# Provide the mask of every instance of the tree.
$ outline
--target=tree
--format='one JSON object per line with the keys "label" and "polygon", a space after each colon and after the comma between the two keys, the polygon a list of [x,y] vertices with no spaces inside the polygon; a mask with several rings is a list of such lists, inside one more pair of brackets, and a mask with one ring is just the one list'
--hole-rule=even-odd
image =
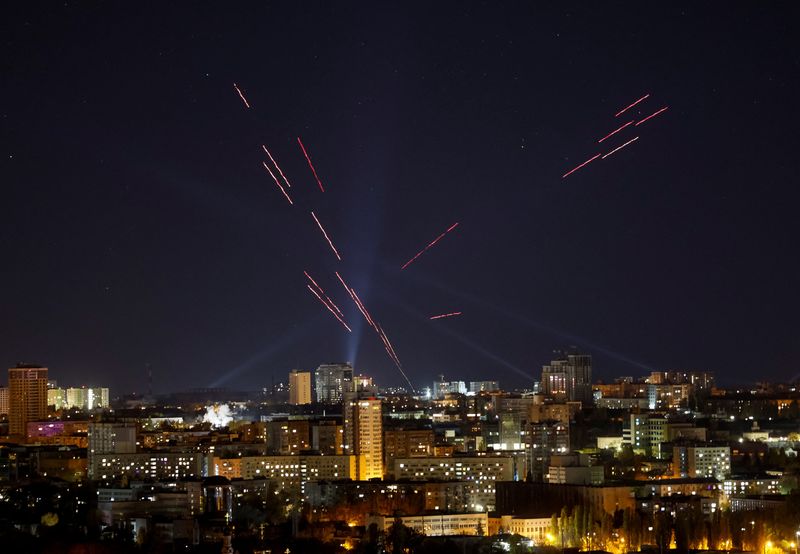
{"label": "tree", "polygon": [[421,542],[421,535],[411,528],[403,524],[398,517],[387,532],[387,543],[390,548],[389,551],[395,554],[413,552],[415,547]]}

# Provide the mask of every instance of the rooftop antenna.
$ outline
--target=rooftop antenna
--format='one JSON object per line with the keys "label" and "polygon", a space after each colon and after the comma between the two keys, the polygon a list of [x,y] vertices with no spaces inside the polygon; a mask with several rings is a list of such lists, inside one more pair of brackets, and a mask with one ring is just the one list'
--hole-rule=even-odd
{"label": "rooftop antenna", "polygon": [[150,362],[146,363],[146,367],[148,376],[148,396],[149,398],[153,398],[153,390],[152,369]]}

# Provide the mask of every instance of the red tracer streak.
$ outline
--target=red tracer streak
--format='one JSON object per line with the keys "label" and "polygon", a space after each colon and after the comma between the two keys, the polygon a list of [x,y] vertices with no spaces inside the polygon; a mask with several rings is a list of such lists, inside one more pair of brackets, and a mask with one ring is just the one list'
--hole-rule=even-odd
{"label": "red tracer streak", "polygon": [[432,316],[428,319],[433,320],[434,320],[451,317],[455,316],[462,315],[462,312],[458,311],[460,312],[455,312],[443,314]]}
{"label": "red tracer streak", "polygon": [[308,272],[304,270],[304,274],[319,291],[320,294],[324,296],[326,300],[328,305],[332,306],[337,311],[340,316],[344,317],[343,313],[333,301],[324,292],[321,286],[310,276]]}
{"label": "red tracer streak", "polygon": [[239,88],[235,82],[233,85],[238,94],[248,110],[251,107],[247,100],[240,89]]}
{"label": "red tracer streak", "polygon": [[328,235],[316,216],[312,210],[311,214],[321,231],[324,237],[327,241],[339,261],[341,261],[341,257],[332,242]]}
{"label": "red tracer streak", "polygon": [[276,184],[284,195],[288,201],[290,205],[293,205],[293,202],[284,188],[277,179],[274,174],[266,163],[267,162],[262,162],[263,165],[272,177]]}
{"label": "red tracer streak", "polygon": [[656,116],[665,111],[669,108],[668,107],[664,107],[645,118],[636,123],[636,127],[637,126]]}
{"label": "red tracer streak", "polygon": [[618,147],[614,149],[601,157],[604,159],[608,157],[619,150],[632,143],[639,139],[639,137],[637,136]]}
{"label": "red tracer streak", "polygon": [[651,95],[649,93],[634,102],[617,113],[616,112],[615,117],[619,116],[629,109],[646,99]]}
{"label": "red tracer streak", "polygon": [[598,144],[617,133],[626,127],[634,123],[633,119],[627,123],[618,128],[602,138],[598,140]]}
{"label": "red tracer streak", "polygon": [[322,298],[311,286],[312,285],[307,285],[307,287],[319,300],[349,332],[353,332],[349,327],[344,321]]}
{"label": "red tracer streak", "polygon": [[602,155],[599,153],[577,166],[563,175],[562,174],[562,179],[565,178],[574,172],[580,169],[591,162]]}
{"label": "red tracer streak", "polygon": [[312,172],[316,180],[321,191],[325,192],[324,188],[319,178],[310,158],[302,142],[300,137],[298,135],[297,140]]}
{"label": "red tracer streak", "polygon": [[416,259],[433,246],[439,241],[447,234],[457,227],[460,224],[457,222],[450,227],[436,238],[423,249],[402,266],[401,270],[405,268],[416,260]]}
{"label": "red tracer streak", "polygon": [[288,180],[283,173],[281,169],[278,165],[265,145],[262,144],[262,147],[267,154],[272,162],[273,163],[283,179],[287,186],[287,187],[291,188],[291,185]]}

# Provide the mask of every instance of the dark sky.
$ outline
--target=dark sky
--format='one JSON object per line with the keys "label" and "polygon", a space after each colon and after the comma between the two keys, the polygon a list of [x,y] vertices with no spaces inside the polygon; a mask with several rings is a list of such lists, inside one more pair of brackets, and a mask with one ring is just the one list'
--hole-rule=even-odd
{"label": "dark sky", "polygon": [[[527,385],[557,348],[574,345],[595,355],[595,376],[642,375],[651,368],[714,370],[722,382],[793,378],[800,371],[799,262],[800,46],[794,32],[800,11],[786,3],[675,3],[319,2],[243,3],[203,8],[191,3],[15,3],[3,7],[0,163],[0,363],[40,362],[64,385],[109,385],[114,393],[146,389],[145,364],[152,363],[156,392],[214,385],[252,390],[284,377],[289,369],[348,359],[383,385],[404,383],[373,331],[365,324],[333,275],[339,269],[386,331],[409,375],[418,387],[440,373],[453,380],[498,379],[507,387]],[[354,332],[348,334],[305,288],[306,268],[341,307]],[[267,143],[290,181],[295,206],[289,206],[262,166],[261,143]],[[630,118],[642,118],[664,105],[668,111],[599,145],[596,140]],[[638,142],[561,180],[563,173],[596,153],[607,151],[636,136]],[[460,226],[403,272],[399,266],[455,221]],[[338,264],[309,216],[312,208],[329,231],[344,260]],[[294,138],[300,134],[328,191],[320,193]],[[647,92],[652,97],[618,119],[613,114]],[[463,310],[461,317],[429,322],[429,315]],[[247,110],[232,87],[238,82],[253,107]]]}

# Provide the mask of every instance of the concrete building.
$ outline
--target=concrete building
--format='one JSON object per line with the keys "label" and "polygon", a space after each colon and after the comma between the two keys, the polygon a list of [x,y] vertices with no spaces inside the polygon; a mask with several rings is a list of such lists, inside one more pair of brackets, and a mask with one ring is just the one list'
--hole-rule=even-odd
{"label": "concrete building", "polygon": [[551,517],[533,518],[508,515],[501,515],[489,518],[489,536],[494,535],[501,532],[519,535],[524,537],[533,541],[535,546],[544,546],[547,542],[547,536],[551,530]]}
{"label": "concrete building", "polygon": [[0,387],[0,415],[7,415],[9,411],[9,391],[8,387]]}
{"label": "concrete building", "polygon": [[687,406],[694,389],[693,385],[688,383],[678,384],[655,384],[651,383],[647,385],[648,405],[649,409],[672,409],[683,408]]}
{"label": "concrete building", "polygon": [[505,456],[475,456],[408,458],[397,458],[394,462],[394,474],[397,480],[428,481],[458,481],[470,484],[467,494],[472,498],[474,503],[480,503],[480,509],[490,511],[494,509],[495,484],[500,481],[512,481],[515,477],[515,458],[510,455]]}
{"label": "concrete building", "polygon": [[529,423],[527,427],[527,436],[528,446],[526,450],[528,457],[528,468],[535,480],[542,480],[548,468],[550,456],[569,453],[570,447],[569,425],[556,421],[543,421],[535,423]]}
{"label": "concrete building", "polygon": [[385,470],[387,474],[392,474],[394,470],[394,460],[397,458],[419,458],[428,457],[433,454],[434,443],[435,437],[432,429],[393,429],[384,431],[384,452]]}
{"label": "concrete building", "polygon": [[82,387],[80,388],[69,388],[65,389],[65,402],[63,407],[70,409],[91,410],[98,408],[109,408],[109,389],[104,387]]}
{"label": "concrete building", "polygon": [[342,402],[344,393],[353,391],[353,366],[349,363],[337,363],[335,364],[323,364],[318,367],[315,372],[316,401],[320,403],[335,404]]}
{"label": "concrete building", "polygon": [[442,514],[391,517],[383,516],[370,516],[367,520],[367,527],[372,524],[376,524],[379,531],[388,532],[391,527],[398,519],[406,526],[421,534],[428,536],[480,535],[486,535],[488,528],[488,517],[486,513],[469,513],[467,514]]}
{"label": "concrete building", "polygon": [[140,479],[182,479],[202,476],[202,455],[197,452],[177,452],[155,451],[149,452],[114,454],[97,454],[89,460],[88,467],[90,478],[95,479],[113,479],[123,476]]}
{"label": "concrete building", "polygon": [[558,401],[579,401],[586,405],[591,405],[593,400],[591,376],[592,360],[590,355],[575,353],[570,353],[551,361],[549,365],[543,366],[541,384],[544,394]]}
{"label": "concrete building", "polygon": [[311,448],[323,455],[342,455],[343,451],[344,433],[343,426],[334,420],[322,420],[314,422],[311,428]]}
{"label": "concrete building", "polygon": [[673,445],[673,473],[676,478],[684,477],[699,478],[715,478],[722,481],[731,475],[731,459],[729,446],[713,445],[705,443],[694,445]]}
{"label": "concrete building", "polygon": [[287,418],[268,422],[268,444],[271,451],[276,454],[281,455],[289,455],[298,454],[303,451],[310,449],[310,423],[308,419],[303,419]]}
{"label": "concrete building", "polygon": [[131,424],[117,423],[90,423],[88,427],[88,474],[90,479],[98,479],[103,473],[110,474],[108,468],[114,466],[108,460],[115,455],[127,455],[136,453],[136,426]]}
{"label": "concrete building", "polygon": [[498,381],[471,381],[469,385],[469,393],[492,392],[499,391],[500,389]]}
{"label": "concrete building", "polygon": [[592,465],[588,456],[581,454],[570,454],[566,455],[561,455],[551,456],[545,481],[555,484],[600,485],[604,484],[604,467],[601,465]]}
{"label": "concrete building", "polygon": [[47,389],[48,369],[34,365],[24,364],[19,364],[14,368],[9,368],[9,406],[8,410],[9,420],[9,432],[10,436],[26,437],[27,422],[45,420],[47,417]]}
{"label": "concrete building", "polygon": [[54,387],[50,387],[47,391],[47,405],[55,410],[60,410],[64,408],[66,404],[66,390],[62,388]]}
{"label": "concrete building", "polygon": [[357,479],[356,462],[355,456],[307,455],[293,456],[240,456],[228,458],[212,457],[209,464],[209,474],[231,479],[269,479],[277,489],[304,492],[306,483],[318,481],[328,481],[353,480]]}
{"label": "concrete building", "polygon": [[297,370],[292,370],[289,375],[289,404],[296,405],[303,405],[312,403],[311,380],[311,373]]}
{"label": "concrete building", "polygon": [[433,382],[433,398],[443,398],[448,394],[467,394],[467,387],[465,381],[444,381],[444,376],[440,375],[438,381]]}
{"label": "concrete building", "polygon": [[356,456],[357,472],[359,481],[383,477],[383,437],[381,400],[376,398],[359,398],[358,393],[345,393],[343,409],[344,422],[343,429],[344,433],[343,450],[344,454]]}

